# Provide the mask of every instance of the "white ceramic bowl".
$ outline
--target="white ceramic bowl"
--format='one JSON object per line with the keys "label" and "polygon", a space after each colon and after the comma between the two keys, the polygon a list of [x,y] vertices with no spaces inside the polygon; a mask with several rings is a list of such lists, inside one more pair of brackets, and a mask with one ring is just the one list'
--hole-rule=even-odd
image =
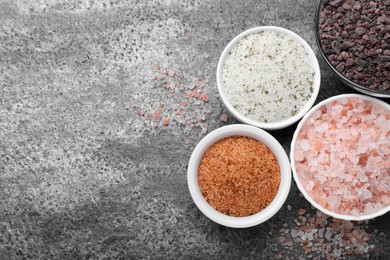
{"label": "white ceramic bowl", "polygon": [[[222,53],[221,57],[220,57],[217,69],[217,85],[220,97],[228,110],[236,119],[243,123],[244,123],[268,130],[278,130],[289,126],[301,119],[306,112],[312,107],[319,93],[321,76],[318,61],[313,51],[306,41],[294,32],[280,27],[270,26],[259,27],[253,28],[243,32],[234,38],[226,47]],[[228,54],[240,40],[251,34],[255,34],[262,31],[273,31],[291,36],[291,37],[304,46],[309,55],[310,60],[314,70],[315,74],[313,81],[313,92],[310,98],[299,112],[293,116],[279,122],[268,123],[255,121],[245,116],[235,109],[229,100],[225,93],[222,82],[222,73],[224,64]]]}
{"label": "white ceramic bowl", "polygon": [[372,102],[386,108],[390,111],[390,105],[378,99],[371,97],[359,94],[344,94],[335,96],[322,101],[312,108],[303,118],[298,125],[294,133],[291,145],[290,156],[292,170],[294,179],[296,183],[298,188],[304,196],[313,206],[321,211],[326,214],[335,218],[340,219],[352,221],[359,221],[371,219],[382,215],[390,211],[390,205],[380,210],[373,214],[367,215],[356,216],[339,214],[329,210],[323,207],[316,202],[308,193],[301,183],[296,169],[295,160],[295,146],[300,132],[302,128],[310,117],[323,106],[331,103],[331,102],[345,98],[354,98],[352,97],[360,98],[366,101]]}
{"label": "white ceramic bowl", "polygon": [[[289,161],[286,153],[278,141],[268,133],[261,129],[252,126],[240,124],[235,124],[222,127],[217,129],[210,133],[201,140],[195,148],[190,159],[188,167],[187,179],[190,193],[195,203],[202,213],[215,222],[228,227],[243,228],[254,226],[264,222],[273,216],[281,208],[287,197],[290,189],[291,181],[291,170]],[[212,208],[203,196],[198,183],[198,167],[203,155],[210,146],[222,139],[231,136],[246,136],[258,140],[267,146],[273,153],[276,157],[279,164],[281,175],[281,179],[279,189],[273,201],[264,209],[258,213],[247,217],[235,217],[226,215]]]}

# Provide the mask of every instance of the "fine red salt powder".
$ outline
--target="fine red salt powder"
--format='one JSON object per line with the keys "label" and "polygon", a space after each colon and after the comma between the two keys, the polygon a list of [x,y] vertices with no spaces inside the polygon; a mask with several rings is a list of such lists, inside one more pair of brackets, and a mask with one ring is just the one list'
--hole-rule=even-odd
{"label": "fine red salt powder", "polygon": [[339,214],[358,216],[372,214],[385,207],[390,205],[390,111],[378,104],[358,98],[352,97],[338,100],[323,106],[310,117],[299,133],[294,152],[296,171],[300,181],[307,192],[316,202],[326,209]]}

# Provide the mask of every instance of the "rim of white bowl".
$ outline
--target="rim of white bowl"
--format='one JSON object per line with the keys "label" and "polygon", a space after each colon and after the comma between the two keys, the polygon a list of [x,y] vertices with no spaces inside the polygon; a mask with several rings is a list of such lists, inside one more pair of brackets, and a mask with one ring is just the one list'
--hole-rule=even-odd
{"label": "rim of white bowl", "polygon": [[[245,228],[254,226],[264,222],[276,214],[283,205],[287,198],[291,187],[291,166],[287,155],[285,151],[278,141],[271,135],[263,130],[252,126],[240,124],[234,124],[219,128],[211,132],[200,141],[195,148],[191,156],[188,167],[187,176],[188,187],[192,198],[196,205],[203,214],[215,222],[224,226],[236,228]],[[214,209],[206,200],[203,196],[199,187],[198,180],[198,166],[203,155],[210,146],[222,139],[231,136],[246,136],[258,140],[267,146],[273,153],[277,159],[280,169],[281,179],[278,191],[272,202],[263,210],[253,215],[245,217],[235,217],[226,215]]]}
{"label": "rim of white bowl", "polygon": [[[274,26],[262,26],[258,27],[252,28],[241,33],[231,40],[222,53],[217,66],[217,86],[219,94],[225,106],[234,117],[241,122],[267,130],[276,130],[288,127],[303,117],[313,105],[318,95],[320,88],[321,77],[319,64],[316,56],[313,50],[305,40],[297,34],[285,28]],[[310,98],[305,105],[297,114],[282,121],[269,123],[260,122],[247,118],[233,107],[226,95],[223,86],[221,77],[222,77],[223,66],[229,51],[236,45],[238,41],[251,34],[257,33],[262,31],[273,31],[286,34],[292,36],[297,41],[304,46],[309,55],[315,74],[313,84],[313,92]]]}
{"label": "rim of white bowl", "polygon": [[390,211],[390,205],[372,214],[359,216],[347,215],[336,213],[326,209],[320,205],[313,199],[311,197],[301,183],[296,170],[295,162],[295,158],[294,154],[297,138],[302,128],[310,117],[323,106],[332,102],[338,100],[345,98],[360,98],[366,101],[372,102],[379,105],[384,107],[390,110],[390,105],[385,102],[373,97],[367,96],[360,94],[342,94],[335,96],[331,97],[322,101],[313,107],[303,118],[299,123],[294,133],[293,138],[291,143],[290,156],[291,166],[294,180],[303,196],[316,208],[326,214],[332,217],[339,219],[353,221],[360,221],[372,219],[379,216],[383,215]]}

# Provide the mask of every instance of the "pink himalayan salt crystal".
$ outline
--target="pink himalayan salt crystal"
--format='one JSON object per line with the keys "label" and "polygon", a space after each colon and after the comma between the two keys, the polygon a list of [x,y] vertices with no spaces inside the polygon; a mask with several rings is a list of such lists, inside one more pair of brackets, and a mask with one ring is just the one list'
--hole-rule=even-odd
{"label": "pink himalayan salt crystal", "polygon": [[298,137],[294,151],[296,168],[300,181],[308,193],[315,201],[328,210],[341,214],[359,216],[374,213],[390,204],[390,110],[379,105],[359,98],[345,98],[339,101],[335,101],[322,107],[307,120]]}
{"label": "pink himalayan salt crystal", "polygon": [[223,114],[220,116],[220,120],[223,122],[227,122],[228,120],[228,115],[227,114]]}

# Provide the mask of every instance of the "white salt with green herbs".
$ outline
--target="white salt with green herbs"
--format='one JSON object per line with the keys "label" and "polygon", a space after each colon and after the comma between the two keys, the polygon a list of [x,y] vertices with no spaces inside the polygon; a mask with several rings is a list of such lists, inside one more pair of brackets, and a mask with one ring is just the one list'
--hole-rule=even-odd
{"label": "white salt with green herbs", "polygon": [[228,54],[222,70],[222,84],[227,97],[234,108],[243,115],[255,121],[267,123],[280,122],[297,114],[303,108],[313,92],[313,86],[315,74],[308,52],[303,45],[289,35],[273,31],[262,31],[257,33],[251,34],[240,40],[231,50]]}

